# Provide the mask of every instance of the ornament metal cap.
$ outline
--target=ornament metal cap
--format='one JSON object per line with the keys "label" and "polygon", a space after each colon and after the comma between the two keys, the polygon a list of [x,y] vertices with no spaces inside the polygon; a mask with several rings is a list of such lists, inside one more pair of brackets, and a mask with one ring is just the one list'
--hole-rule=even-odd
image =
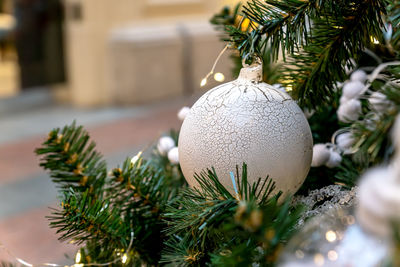
{"label": "ornament metal cap", "polygon": [[249,65],[245,63],[246,59],[245,57],[242,61],[243,68],[240,71],[239,75],[238,80],[242,80],[249,81],[254,83],[258,83],[262,81],[263,72],[261,59],[259,57],[255,57],[255,58],[254,62],[250,65]]}

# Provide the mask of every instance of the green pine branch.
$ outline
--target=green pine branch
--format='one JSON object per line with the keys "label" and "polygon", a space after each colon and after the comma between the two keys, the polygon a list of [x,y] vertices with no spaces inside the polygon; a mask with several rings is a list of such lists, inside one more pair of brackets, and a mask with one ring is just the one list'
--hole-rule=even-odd
{"label": "green pine branch", "polygon": [[[147,161],[140,157],[137,162],[133,164],[130,159],[126,160],[120,168],[115,168],[107,175],[106,165],[101,156],[95,149],[95,144],[91,142],[88,134],[81,126],[77,127],[74,123],[61,129],[56,129],[50,132],[49,137],[36,151],[41,157],[40,165],[49,171],[53,181],[61,187],[61,206],[53,211],[49,217],[51,227],[55,228],[63,241],[71,241],[85,245],[83,251],[90,256],[86,262],[104,260],[104,257],[117,258],[118,251],[126,250],[130,241],[130,234],[134,235],[131,246],[131,260],[136,259],[135,263],[157,264],[165,237],[163,231],[166,226],[163,217],[167,204],[175,198],[179,189],[185,186],[182,174],[178,166],[168,165],[160,155],[154,156],[152,160]],[[112,248],[112,254],[103,253],[101,258],[93,257],[92,249],[101,250],[104,248]],[[88,248],[89,243],[94,246]]]}
{"label": "green pine branch", "polygon": [[[383,24],[382,15],[386,13],[384,1],[359,1],[355,2],[339,1],[325,1],[330,3],[319,17],[313,19],[312,37],[308,45],[304,46],[302,51],[293,54],[292,58],[288,61],[285,79],[293,85],[293,95],[299,100],[299,104],[311,108],[319,107],[321,102],[325,104],[332,103],[334,97],[335,87],[336,81],[342,81],[347,77],[344,68],[345,65],[351,66],[349,59],[353,58],[357,60],[362,54],[364,49],[371,45],[371,36],[381,41],[383,40],[382,33]],[[336,4],[336,8],[331,7]]]}
{"label": "green pine branch", "polygon": [[393,33],[392,42],[391,42],[395,50],[398,51],[400,47],[400,1],[398,0],[391,0],[393,1],[389,1],[388,9],[389,17],[388,21],[390,22],[393,28],[392,28],[394,32]]}
{"label": "green pine branch", "polygon": [[334,93],[334,84],[345,79],[344,65],[351,66],[350,58],[356,59],[362,54],[364,49],[371,46],[371,36],[383,42],[382,28],[388,2],[384,0],[373,0],[353,1],[347,0],[335,1],[331,0],[327,1],[307,0],[309,1],[291,0],[280,1],[276,0],[252,0],[242,7],[242,14],[251,21],[250,26],[242,30],[240,26],[228,24],[225,29],[230,37],[229,41],[240,51],[240,55],[245,58],[254,54],[263,58],[266,53],[270,54],[273,61],[278,60],[280,53],[286,62],[286,69],[281,78],[281,82],[292,89],[292,95],[299,100],[300,105],[318,109],[323,104],[332,103]]}
{"label": "green pine branch", "polygon": [[[82,245],[82,263],[115,262],[114,266],[121,266],[121,253],[128,253],[130,266],[167,264],[189,266],[200,266],[222,262],[237,262],[245,265],[243,259],[247,257],[261,266],[270,266],[276,259],[283,244],[291,234],[298,219],[300,210],[289,206],[289,200],[281,204],[277,202],[280,194],[272,195],[274,184],[270,178],[259,179],[253,185],[248,182],[246,165],[235,171],[237,194],[232,194],[222,185],[213,169],[205,171],[195,177],[200,187],[193,189],[187,188],[185,183],[179,183],[183,176],[177,166],[166,163],[160,155],[154,154],[150,160],[139,159],[133,163],[128,159],[119,167],[115,168],[107,175],[103,162],[86,132],[82,128],[72,124],[62,130],[58,129],[51,132],[50,137],[36,152],[42,156],[41,165],[49,170],[55,182],[62,185],[62,201],[60,207],[49,216],[50,226],[58,230],[61,240],[72,241]],[[88,179],[85,185],[80,184],[82,177],[86,175],[92,177],[101,177],[101,183],[96,182],[95,178]],[[83,167],[80,173],[74,172],[79,164]],[[75,154],[73,162],[68,161]],[[244,251],[243,244],[247,247]]]}
{"label": "green pine branch", "polygon": [[368,163],[375,163],[390,159],[388,158],[393,152],[390,135],[389,134],[397,116],[400,112],[400,85],[399,81],[400,75],[399,76],[400,66],[388,68],[387,73],[392,80],[393,81],[375,81],[372,85],[372,87],[379,88],[379,91],[385,95],[386,97],[392,104],[387,106],[387,109],[384,113],[368,112],[362,120],[358,121],[352,125],[352,131],[358,141],[354,147],[360,153],[368,155]]}
{"label": "green pine branch", "polygon": [[359,120],[351,124],[350,127],[356,141],[352,148],[356,152],[350,156],[345,157],[335,177],[338,183],[343,183],[348,186],[354,185],[362,173],[372,166],[389,162],[394,153],[394,148],[392,142],[391,131],[397,117],[400,112],[400,89],[399,76],[400,66],[393,66],[386,69],[378,79],[372,82],[369,92],[366,97],[370,96],[372,92],[377,91],[385,95],[390,102],[386,104],[386,110],[382,112],[375,111],[368,103],[368,101],[364,100],[363,110],[365,115]]}
{"label": "green pine branch", "polygon": [[[189,188],[183,191],[181,196],[167,208],[166,217],[169,226],[166,232],[169,237],[165,244],[166,245],[161,262],[175,266],[203,266],[207,264],[229,264],[236,262],[233,266],[247,266],[254,262],[260,262],[262,266],[275,260],[282,244],[290,234],[298,218],[300,209],[291,210],[287,201],[282,205],[278,203],[279,194],[272,196],[274,185],[270,178],[260,179],[253,184],[249,184],[247,178],[247,167],[244,163],[242,172],[236,171],[238,195],[232,195],[220,182],[214,170],[209,170],[195,176],[200,187],[193,189]],[[261,256],[257,258],[257,246],[263,246]],[[235,247],[237,251],[232,252]]]}
{"label": "green pine branch", "polygon": [[81,194],[76,194],[71,187],[70,192],[65,193],[63,202],[61,204],[61,209],[53,211],[52,215],[47,217],[50,221],[50,226],[57,229],[57,233],[61,233],[60,241],[71,240],[79,244],[89,241],[95,241],[101,244],[107,244],[119,248],[127,247],[129,240],[129,225],[126,224],[121,217],[118,209],[109,209],[110,203],[106,201],[102,201],[92,198],[88,192]]}
{"label": "green pine branch", "polygon": [[102,191],[107,174],[106,163],[102,159],[102,155],[95,150],[95,142],[89,142],[89,134],[84,130],[82,126],[76,127],[75,121],[72,125],[66,126],[62,129],[57,128],[50,132],[47,140],[43,143],[41,148],[36,149],[36,154],[42,157],[40,162],[40,166],[50,171],[50,175],[55,183],[61,188],[61,191],[67,191],[71,188],[78,192],[84,192],[88,190],[90,194],[95,195]]}
{"label": "green pine branch", "polygon": [[248,35],[250,48],[243,46],[244,42],[239,45],[244,53],[251,53],[255,52],[260,55],[265,53],[268,44],[271,46],[272,60],[277,60],[280,51],[285,58],[285,52],[292,53],[297,50],[303,45],[307,45],[310,35],[309,31],[311,24],[310,18],[318,12],[318,1],[314,0],[307,1],[291,0],[282,1],[272,0],[263,1],[257,0],[251,0],[243,8],[243,14],[249,19],[256,24],[254,28],[254,33]]}

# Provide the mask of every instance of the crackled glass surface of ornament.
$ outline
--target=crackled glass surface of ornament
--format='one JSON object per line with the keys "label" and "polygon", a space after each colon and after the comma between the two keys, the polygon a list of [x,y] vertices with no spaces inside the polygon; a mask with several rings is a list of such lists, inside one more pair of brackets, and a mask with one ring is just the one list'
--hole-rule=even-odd
{"label": "crackled glass surface of ornament", "polygon": [[369,234],[363,230],[357,222],[355,217],[351,209],[332,209],[328,213],[313,218],[292,238],[286,246],[281,256],[279,267],[317,267],[321,266],[328,267],[372,267],[383,266],[384,262],[389,258],[390,252],[390,242]]}
{"label": "crackled glass surface of ornament", "polygon": [[302,111],[289,95],[261,81],[262,73],[262,66],[257,64],[242,68],[238,79],[216,87],[205,93],[193,106],[183,122],[179,138],[179,150],[180,162],[183,173],[190,186],[197,186],[194,174],[214,167],[221,183],[233,194],[234,188],[230,176],[230,172],[236,173],[236,166],[242,166],[244,161],[248,166],[248,177],[250,185],[260,177],[264,180],[268,175],[276,184],[275,192],[282,191],[284,196],[295,193],[302,184],[309,170],[312,157],[312,138],[310,128]]}

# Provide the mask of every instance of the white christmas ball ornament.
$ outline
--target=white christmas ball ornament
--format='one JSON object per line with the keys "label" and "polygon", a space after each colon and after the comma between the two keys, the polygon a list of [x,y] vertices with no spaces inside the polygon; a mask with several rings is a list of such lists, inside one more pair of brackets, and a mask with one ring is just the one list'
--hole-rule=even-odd
{"label": "white christmas ball ornament", "polygon": [[363,90],[365,86],[362,82],[358,81],[350,81],[345,83],[342,90],[343,90],[343,97],[344,95],[347,99],[358,98],[361,93],[362,95]]}
{"label": "white christmas ball ornament", "polygon": [[160,138],[157,145],[157,148],[160,154],[164,156],[174,147],[175,147],[175,142],[171,137],[167,136],[164,136]]}
{"label": "white christmas ball ornament", "polygon": [[361,113],[361,102],[357,99],[350,99],[350,100],[340,105],[337,111],[338,119],[343,122],[348,123],[357,120]]}
{"label": "white christmas ball ornament", "polygon": [[187,115],[190,111],[190,108],[186,106],[185,106],[181,108],[178,113],[177,116],[179,119],[179,120],[183,121]]}
{"label": "white christmas ball ornament", "polygon": [[279,90],[283,92],[286,92],[286,88],[281,84],[275,83],[277,84],[272,84],[272,85],[274,88]]}
{"label": "white christmas ball ornament", "polygon": [[328,168],[334,168],[339,166],[342,160],[342,158],[340,154],[338,152],[331,150],[330,152],[330,156],[328,160],[325,164]]}
{"label": "white christmas ball ornament", "polygon": [[171,149],[168,153],[168,157],[169,161],[173,164],[179,164],[179,154],[178,147],[175,147]]}
{"label": "white christmas ball ornament", "polygon": [[244,162],[248,165],[248,175],[249,183],[252,184],[260,178],[265,179],[268,175],[276,184],[275,192],[282,191],[284,195],[295,193],[302,184],[309,170],[312,156],[312,137],[309,125],[302,111],[287,93],[261,82],[262,72],[261,64],[242,69],[238,79],[214,88],[207,92],[194,104],[182,125],[179,138],[179,150],[180,164],[184,175],[190,186],[197,187],[198,185],[193,175],[214,166],[221,183],[231,192],[235,195],[230,173],[236,171],[236,166],[241,167]]}
{"label": "white christmas ball ornament", "polygon": [[364,83],[367,79],[368,77],[366,72],[362,70],[357,70],[355,71],[351,74],[350,79],[352,81],[361,81],[359,82]]}
{"label": "white christmas ball ornament", "polygon": [[315,146],[314,144],[313,151],[311,167],[318,167],[323,165],[329,160],[330,156],[330,151],[328,147],[324,144],[316,144]]}

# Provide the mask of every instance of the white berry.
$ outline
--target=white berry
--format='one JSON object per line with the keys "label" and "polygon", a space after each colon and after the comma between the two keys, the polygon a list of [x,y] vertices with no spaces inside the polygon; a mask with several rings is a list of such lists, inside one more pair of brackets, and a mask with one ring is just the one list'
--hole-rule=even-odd
{"label": "white berry", "polygon": [[159,139],[157,146],[157,148],[160,154],[166,156],[170,149],[171,150],[174,146],[175,148],[175,142],[172,138],[168,136],[164,136]]}
{"label": "white berry", "polygon": [[333,168],[339,166],[342,160],[342,159],[341,155],[337,152],[332,150],[331,152],[330,150],[330,155],[329,160],[324,164],[329,168]]}
{"label": "white berry", "polygon": [[339,103],[340,101],[340,104],[343,104],[349,101],[350,99],[343,95],[340,97]]}
{"label": "white berry", "polygon": [[367,73],[365,71],[361,70],[357,70],[353,72],[350,77],[351,81],[361,81],[359,82],[364,83],[367,79]]}
{"label": "white berry", "polygon": [[357,120],[361,113],[361,102],[357,99],[350,99],[350,100],[340,105],[338,111],[337,109],[337,113],[339,121],[347,123],[353,122],[353,121]]}
{"label": "white berry", "polygon": [[345,151],[351,148],[355,141],[353,134],[349,132],[345,132],[343,133],[342,133],[337,136],[335,141],[337,146],[343,151]]}
{"label": "white berry", "polygon": [[181,108],[178,113],[177,116],[179,119],[179,120],[183,121],[186,117],[189,112],[190,112],[190,108],[186,106],[185,106]]}
{"label": "white berry", "polygon": [[330,156],[330,151],[328,147],[324,144],[317,144],[313,146],[313,153],[311,166],[314,167],[318,167],[323,165],[329,160]]}
{"label": "white berry", "polygon": [[362,82],[358,81],[349,81],[348,83],[347,81],[343,87],[343,96],[344,96],[349,99],[356,98],[358,98],[361,93],[362,93],[365,86]]}
{"label": "white berry", "polygon": [[178,147],[175,147],[171,149],[170,150],[168,153],[168,157],[169,161],[173,164],[179,164],[179,154]]}

